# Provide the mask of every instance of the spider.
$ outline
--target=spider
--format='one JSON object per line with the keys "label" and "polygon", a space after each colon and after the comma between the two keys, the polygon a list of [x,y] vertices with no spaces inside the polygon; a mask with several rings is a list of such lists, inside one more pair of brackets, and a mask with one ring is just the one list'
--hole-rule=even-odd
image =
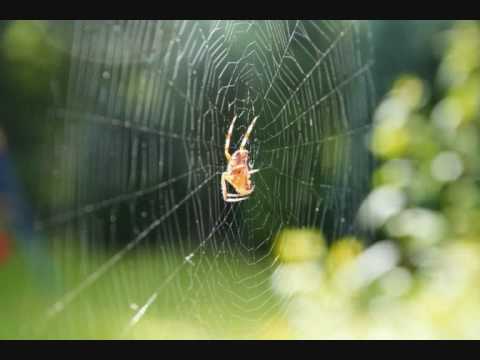
{"label": "spider", "polygon": [[[240,148],[230,155],[229,150],[230,142],[234,126],[237,116],[234,116],[226,137],[225,148],[225,156],[228,162],[227,169],[226,171],[222,173],[221,182],[222,193],[225,202],[239,202],[247,199],[254,190],[250,177],[254,173],[260,171],[257,169],[251,169],[251,165],[249,161],[249,151],[245,149],[246,144],[258,117],[257,115],[252,121],[243,137]],[[227,182],[234,188],[237,194],[227,192]]]}

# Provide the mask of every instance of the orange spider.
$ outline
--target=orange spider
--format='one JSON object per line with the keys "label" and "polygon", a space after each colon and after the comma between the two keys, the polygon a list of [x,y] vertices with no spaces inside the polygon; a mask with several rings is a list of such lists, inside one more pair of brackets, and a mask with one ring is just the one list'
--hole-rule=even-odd
{"label": "orange spider", "polygon": [[[235,151],[231,156],[229,152],[230,141],[237,116],[236,115],[233,119],[226,137],[225,150],[225,156],[228,162],[227,169],[226,171],[222,173],[221,181],[221,185],[223,197],[226,202],[236,202],[246,200],[254,190],[254,186],[250,178],[252,174],[259,170],[252,169],[249,160],[249,151],[244,148],[252,131],[258,116],[253,119],[246,132],[243,138],[239,149]],[[237,194],[229,193],[227,191],[227,182],[234,188]]]}

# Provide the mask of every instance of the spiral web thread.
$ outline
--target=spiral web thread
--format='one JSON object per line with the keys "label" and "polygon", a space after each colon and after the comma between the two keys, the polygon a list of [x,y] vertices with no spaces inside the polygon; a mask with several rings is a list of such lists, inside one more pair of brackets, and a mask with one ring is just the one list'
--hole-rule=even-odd
{"label": "spiral web thread", "polygon": [[[256,325],[282,313],[284,302],[271,292],[270,275],[278,263],[274,250],[275,235],[285,227],[312,227],[322,229],[329,239],[358,232],[354,216],[368,187],[370,162],[365,146],[373,100],[370,73],[373,62],[367,23],[354,21],[77,21],[74,26],[66,101],[51,108],[46,124],[51,127],[51,141],[45,148],[43,161],[56,164],[51,174],[52,194],[50,203],[39,210],[38,229],[48,234],[64,277],[73,279],[63,288],[47,310],[46,327],[58,326],[59,336],[75,336],[79,321],[73,314],[81,314],[85,337],[97,330],[104,315],[115,335],[130,334],[137,326],[163,315],[193,321],[206,331],[218,334],[238,322],[251,334]],[[228,127],[235,113],[238,117],[231,144],[234,151],[253,116],[260,116],[247,146],[257,173],[253,175],[255,191],[247,201],[230,204],[221,199],[220,177],[226,166],[223,148]],[[102,313],[98,304],[108,305],[116,315]],[[92,254],[105,254],[101,261],[92,261]]]}

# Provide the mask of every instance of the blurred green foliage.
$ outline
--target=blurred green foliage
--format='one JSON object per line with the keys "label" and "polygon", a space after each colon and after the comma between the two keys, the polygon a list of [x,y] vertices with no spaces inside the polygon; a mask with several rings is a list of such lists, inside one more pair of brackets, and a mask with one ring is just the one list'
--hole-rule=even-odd
{"label": "blurred green foliage", "polygon": [[[309,256],[294,270],[288,262],[281,263],[275,275],[289,281],[274,281],[281,295],[294,297],[288,310],[298,336],[313,338],[480,338],[480,289],[477,284],[480,277],[480,231],[478,220],[480,213],[480,162],[478,158],[480,127],[480,25],[476,22],[459,22],[443,36],[444,51],[434,83],[426,82],[414,75],[405,75],[398,78],[376,110],[371,140],[371,151],[380,160],[373,177],[373,190],[365,200],[359,212],[359,222],[376,232],[378,242],[362,251],[361,241],[353,239],[341,239],[334,243],[313,269]],[[301,237],[303,232],[293,233],[289,230],[290,240]],[[316,279],[302,288],[299,284],[306,279]],[[435,90],[441,95],[437,101],[431,95]]]}
{"label": "blurred green foliage", "polygon": [[35,21],[15,21],[10,24],[3,35],[3,42],[4,56],[10,67],[10,71],[6,74],[10,76],[11,81],[16,82],[23,92],[27,93],[31,96],[38,97],[44,89],[45,84],[56,70],[61,60],[59,51],[52,51],[52,46],[49,42],[53,41],[52,34],[48,34],[48,21],[37,20]]}
{"label": "blurred green foliage", "polygon": [[53,123],[46,125],[44,121],[46,111],[51,105],[61,101],[66,93],[68,65],[68,45],[72,30],[67,30],[70,25],[65,21],[25,20],[0,20],[0,97],[2,101],[0,108],[0,125],[7,138],[9,154],[15,162],[15,166],[27,196],[34,205],[44,204],[48,202],[51,197],[51,185],[44,176],[37,175],[46,173],[41,155],[45,145],[52,132],[59,124]]}

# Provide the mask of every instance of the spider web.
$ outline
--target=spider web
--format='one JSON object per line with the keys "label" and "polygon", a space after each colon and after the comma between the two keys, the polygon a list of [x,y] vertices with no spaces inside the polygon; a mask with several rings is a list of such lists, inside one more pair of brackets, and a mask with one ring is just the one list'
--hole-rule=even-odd
{"label": "spider web", "polygon": [[[278,265],[273,248],[276,234],[285,227],[313,227],[322,229],[329,239],[359,233],[354,216],[368,188],[371,164],[364,142],[369,128],[373,94],[370,76],[372,57],[367,23],[355,21],[76,21],[73,25],[66,98],[55,102],[44,121],[51,135],[38,155],[51,185],[50,202],[38,207],[37,229],[48,236],[56,266],[61,270],[61,286],[47,307],[43,328],[53,337],[94,337],[101,328],[107,337],[144,336],[140,329],[152,328],[155,336],[177,331],[192,337],[216,337],[255,336],[257,329],[281,315],[286,301],[278,298],[271,292],[270,275]],[[233,152],[254,116],[260,116],[248,144],[254,168],[261,170],[253,176],[255,191],[247,201],[230,204],[222,200],[219,177],[226,168],[223,147],[228,127],[235,113],[238,117],[232,140]]]}

